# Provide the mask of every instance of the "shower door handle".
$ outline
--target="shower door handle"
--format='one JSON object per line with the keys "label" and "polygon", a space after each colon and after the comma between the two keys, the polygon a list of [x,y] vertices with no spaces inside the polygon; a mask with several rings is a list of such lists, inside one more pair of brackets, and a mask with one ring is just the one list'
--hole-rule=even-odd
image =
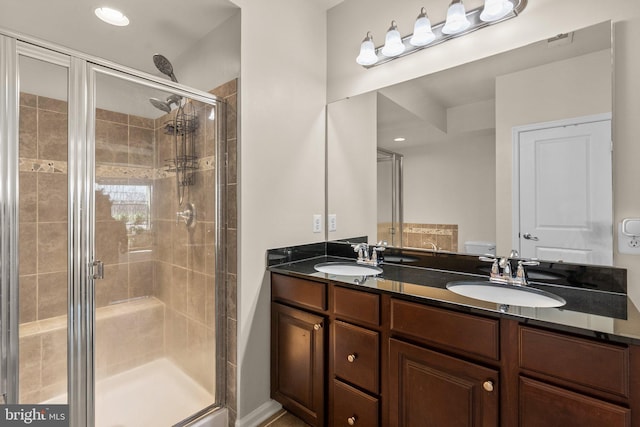
{"label": "shower door handle", "polygon": [[92,278],[95,280],[100,279],[104,279],[104,265],[102,261],[98,260],[97,260],[92,263],[91,264],[92,273]]}

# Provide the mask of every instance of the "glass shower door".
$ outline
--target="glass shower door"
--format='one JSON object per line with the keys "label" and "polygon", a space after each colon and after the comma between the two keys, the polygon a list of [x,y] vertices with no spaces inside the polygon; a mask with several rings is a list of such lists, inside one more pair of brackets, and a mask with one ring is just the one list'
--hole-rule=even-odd
{"label": "glass shower door", "polygon": [[216,120],[215,107],[128,77],[96,68],[95,77],[95,258],[103,263],[104,279],[95,281],[95,426],[173,425],[215,403],[216,382],[215,247],[216,183],[215,174]]}

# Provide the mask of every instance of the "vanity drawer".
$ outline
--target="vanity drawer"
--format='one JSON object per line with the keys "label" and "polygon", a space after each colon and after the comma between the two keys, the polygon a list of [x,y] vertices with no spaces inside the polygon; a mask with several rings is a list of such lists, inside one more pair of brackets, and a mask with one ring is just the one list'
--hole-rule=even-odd
{"label": "vanity drawer", "polygon": [[380,325],[380,295],[351,289],[338,286],[333,286],[333,311],[337,317],[364,323],[376,326]]}
{"label": "vanity drawer", "polygon": [[444,309],[431,307],[415,303],[391,299],[391,331],[413,339],[447,349],[465,352],[495,360],[499,360],[499,321],[478,316],[460,313]]}
{"label": "vanity drawer", "polygon": [[375,427],[379,425],[378,421],[379,409],[379,400],[362,392],[339,381],[334,379],[333,384],[333,406],[332,421],[331,425],[338,427],[343,426],[347,427],[352,426]]}
{"label": "vanity drawer", "polygon": [[324,283],[311,281],[289,276],[277,274],[271,274],[271,291],[273,300],[286,302],[294,305],[323,311],[327,309],[326,284]]}
{"label": "vanity drawer", "polygon": [[521,368],[566,381],[572,382],[590,389],[595,389],[625,397],[629,397],[629,356],[627,347],[601,343],[586,339],[572,337],[552,332],[520,326],[520,351],[519,362]]}
{"label": "vanity drawer", "polygon": [[334,371],[336,376],[373,393],[379,393],[379,333],[336,320],[333,324],[333,351]]}

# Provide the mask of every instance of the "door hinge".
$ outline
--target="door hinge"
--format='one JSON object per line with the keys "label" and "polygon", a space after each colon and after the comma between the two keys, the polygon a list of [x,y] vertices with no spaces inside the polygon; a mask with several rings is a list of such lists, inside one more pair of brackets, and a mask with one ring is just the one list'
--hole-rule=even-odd
{"label": "door hinge", "polygon": [[92,278],[95,280],[100,279],[104,279],[104,265],[102,261],[98,260],[91,263]]}

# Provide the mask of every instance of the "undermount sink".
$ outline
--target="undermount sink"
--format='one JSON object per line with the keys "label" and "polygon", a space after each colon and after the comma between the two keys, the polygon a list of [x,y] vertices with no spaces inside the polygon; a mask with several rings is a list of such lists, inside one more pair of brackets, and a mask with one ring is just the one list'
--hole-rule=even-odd
{"label": "undermount sink", "polygon": [[485,301],[506,305],[512,305],[528,307],[548,308],[565,306],[566,302],[563,298],[548,292],[539,289],[523,286],[495,283],[487,281],[459,281],[447,283],[446,287],[451,291],[460,295]]}
{"label": "undermount sink", "polygon": [[383,272],[381,268],[374,266],[364,265],[346,262],[329,262],[325,263],[315,264],[314,269],[320,272],[331,274],[346,276],[372,276],[377,275]]}

